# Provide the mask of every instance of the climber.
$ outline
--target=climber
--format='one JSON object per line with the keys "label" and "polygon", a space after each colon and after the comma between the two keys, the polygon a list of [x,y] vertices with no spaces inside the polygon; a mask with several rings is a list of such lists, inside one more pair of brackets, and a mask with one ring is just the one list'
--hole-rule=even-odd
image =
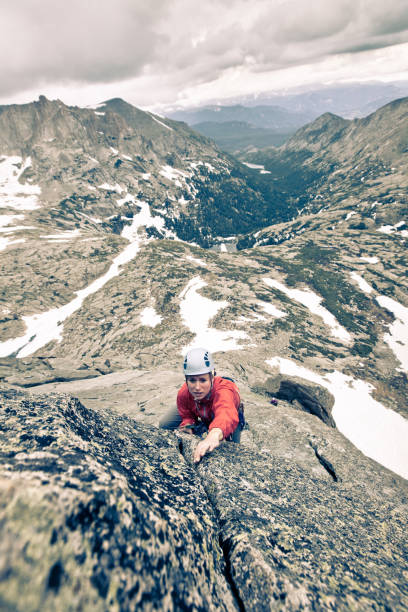
{"label": "climber", "polygon": [[198,444],[194,452],[194,462],[198,463],[205,454],[217,448],[222,440],[239,442],[241,429],[244,423],[242,406],[237,385],[231,380],[216,376],[212,354],[204,348],[196,348],[189,351],[185,357],[183,367],[185,382],[177,394],[177,413],[174,409],[164,417],[160,423],[161,428],[173,430],[178,428],[184,432],[199,435],[205,432],[206,436]]}

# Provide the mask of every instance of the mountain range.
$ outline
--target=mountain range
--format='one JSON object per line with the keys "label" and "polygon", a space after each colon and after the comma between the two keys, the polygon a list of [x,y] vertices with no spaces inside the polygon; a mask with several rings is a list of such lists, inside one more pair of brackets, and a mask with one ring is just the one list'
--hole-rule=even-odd
{"label": "mountain range", "polygon": [[[406,512],[408,381],[407,184],[408,98],[396,99],[364,118],[346,119],[327,112],[299,129],[284,145],[230,156],[186,124],[140,110],[117,98],[91,108],[72,107],[42,97],[32,104],[0,106],[0,203],[1,293],[0,388],[3,408],[2,477],[4,483],[6,511],[17,522],[2,536],[13,571],[0,576],[0,602],[30,582],[27,557],[16,552],[42,537],[46,542],[40,586],[27,590],[27,597],[51,597],[44,609],[51,610],[56,598],[78,593],[82,562],[101,610],[124,595],[138,599],[137,590],[127,586],[135,575],[128,562],[134,548],[123,546],[131,516],[147,516],[156,551],[142,558],[158,565],[148,576],[172,566],[163,551],[187,546],[174,524],[192,524],[199,552],[195,563],[215,563],[219,592],[234,599],[237,609],[264,609],[279,601],[282,610],[346,606],[404,608],[403,565]],[[159,418],[172,404],[183,377],[180,364],[187,347],[206,346],[214,353],[218,373],[234,378],[242,392],[249,427],[238,450],[224,446],[194,471],[188,460],[192,442],[156,431]],[[178,586],[189,573],[187,557],[158,609],[178,603],[206,610]],[[201,535],[202,495],[207,499],[211,555]],[[214,610],[222,597],[203,588]],[[37,495],[44,512],[37,520],[32,508]],[[169,503],[173,492],[177,497],[177,522]],[[84,597],[89,607],[96,606],[86,587]],[[119,579],[113,572],[118,563],[126,573]],[[65,392],[83,402],[56,395]],[[108,560],[102,551],[115,550]]]}
{"label": "mountain range", "polygon": [[236,102],[180,110],[167,114],[172,118],[187,123],[200,133],[214,140],[221,149],[233,153],[237,153],[253,149],[259,149],[269,146],[280,146],[292,136],[297,129],[307,124],[327,112],[349,119],[361,118],[377,110],[385,104],[408,94],[408,82],[397,83],[360,83],[312,88],[302,92],[292,92],[270,95],[250,96],[238,98]]}

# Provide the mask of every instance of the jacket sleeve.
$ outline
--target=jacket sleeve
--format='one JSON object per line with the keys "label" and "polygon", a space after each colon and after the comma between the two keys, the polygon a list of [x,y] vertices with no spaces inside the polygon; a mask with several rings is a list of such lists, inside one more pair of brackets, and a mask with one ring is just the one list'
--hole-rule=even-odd
{"label": "jacket sleeve", "polygon": [[230,434],[234,432],[239,423],[238,408],[240,401],[238,392],[230,388],[220,388],[215,391],[213,401],[213,408],[214,418],[209,426],[209,430],[215,428],[219,428],[223,431],[224,438],[227,438]]}
{"label": "jacket sleeve", "polygon": [[188,397],[188,393],[185,383],[179,391],[177,395],[177,408],[180,416],[182,420],[179,427],[185,427],[183,426],[194,424],[196,419],[194,414],[189,406]]}

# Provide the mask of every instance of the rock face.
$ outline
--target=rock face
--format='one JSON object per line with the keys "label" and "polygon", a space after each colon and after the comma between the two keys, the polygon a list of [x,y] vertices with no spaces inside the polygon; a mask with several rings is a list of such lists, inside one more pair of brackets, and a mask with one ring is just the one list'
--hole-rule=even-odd
{"label": "rock face", "polygon": [[[407,307],[407,154],[403,136],[408,100],[393,103],[366,120],[349,122],[327,114],[302,130],[281,151],[252,158],[253,168],[244,167],[185,126],[135,109],[120,100],[110,100],[97,110],[72,108],[43,98],[31,105],[0,107],[1,224],[0,388],[5,390],[1,427],[0,608],[7,610],[187,610],[408,609],[406,563],[407,483],[363,456],[333,428],[331,395],[307,381],[343,380],[351,388],[369,388],[383,406],[407,416],[407,369],[403,330]],[[153,428],[179,386],[179,374],[171,370],[188,344],[214,342],[218,373],[232,376],[243,390],[250,430],[243,433],[241,446],[224,445],[197,467],[190,465],[193,441]],[[287,372],[303,372],[306,379],[270,375],[278,360]],[[83,401],[40,394],[60,386]],[[270,406],[270,393],[280,398],[277,407]],[[30,396],[12,390],[31,387]]]}
{"label": "rock face", "polygon": [[214,511],[193,471],[180,456],[177,440],[146,426],[135,426],[130,419],[99,415],[88,410],[77,401],[63,396],[31,399],[11,393],[1,399],[1,526],[0,609],[5,610],[158,610],[184,609],[199,610],[235,610],[235,604],[224,575],[224,559],[218,543],[217,523]]}
{"label": "rock face", "polygon": [[402,610],[408,607],[406,526],[408,518],[408,483],[363,456],[334,429],[326,426],[314,416],[294,410],[284,400],[273,408],[253,394],[248,402],[250,430],[243,432],[241,444],[225,443],[196,468],[191,464],[191,453],[196,440],[186,435],[168,433],[105,410],[91,411],[74,399],[62,395],[36,396],[8,391],[1,396],[1,527],[0,608],[7,610],[256,610]]}

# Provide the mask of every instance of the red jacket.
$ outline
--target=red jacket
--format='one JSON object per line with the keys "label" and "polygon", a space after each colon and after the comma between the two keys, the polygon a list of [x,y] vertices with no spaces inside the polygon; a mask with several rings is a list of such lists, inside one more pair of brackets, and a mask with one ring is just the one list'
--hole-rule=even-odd
{"label": "red jacket", "polygon": [[238,410],[240,402],[240,398],[238,389],[234,382],[215,375],[213,382],[213,386],[207,398],[196,402],[188,390],[187,384],[185,382],[177,394],[177,407],[182,420],[180,427],[187,425],[193,424],[200,418],[208,426],[209,430],[216,428],[220,428],[226,438],[234,432],[239,423]]}

